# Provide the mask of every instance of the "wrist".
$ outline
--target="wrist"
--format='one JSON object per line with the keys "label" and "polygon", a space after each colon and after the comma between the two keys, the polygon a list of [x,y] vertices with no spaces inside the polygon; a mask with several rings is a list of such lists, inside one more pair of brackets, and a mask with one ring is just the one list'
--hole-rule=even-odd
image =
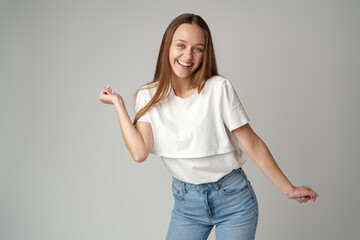
{"label": "wrist", "polygon": [[114,108],[124,107],[124,102],[121,96],[118,96],[114,102],[113,101],[113,105],[116,107]]}
{"label": "wrist", "polygon": [[287,187],[283,190],[283,194],[284,194],[286,198],[292,198],[295,194],[295,188],[291,183],[289,186],[285,186]]}

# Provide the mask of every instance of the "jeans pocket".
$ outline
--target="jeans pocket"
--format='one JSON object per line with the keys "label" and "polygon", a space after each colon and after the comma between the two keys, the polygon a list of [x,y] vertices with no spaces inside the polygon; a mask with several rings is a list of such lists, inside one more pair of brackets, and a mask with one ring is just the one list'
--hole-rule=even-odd
{"label": "jeans pocket", "polygon": [[184,193],[181,185],[180,184],[173,181],[172,186],[172,190],[173,196],[180,200],[183,200],[184,198]]}
{"label": "jeans pocket", "polygon": [[227,195],[231,195],[236,194],[242,192],[247,189],[248,189],[248,182],[246,178],[240,173],[238,173],[234,175],[221,184],[220,189],[223,194]]}

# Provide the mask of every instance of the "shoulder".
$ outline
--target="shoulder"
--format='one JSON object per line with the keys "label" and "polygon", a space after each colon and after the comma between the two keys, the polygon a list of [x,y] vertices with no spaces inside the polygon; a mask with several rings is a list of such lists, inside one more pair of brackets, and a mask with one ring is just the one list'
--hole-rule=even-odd
{"label": "shoulder", "polygon": [[224,81],[226,81],[226,78],[222,76],[218,75],[217,75],[210,77],[206,82],[206,84],[219,85],[223,84]]}
{"label": "shoulder", "polygon": [[155,83],[151,83],[143,86],[136,91],[134,95],[134,102],[135,112],[137,112],[148,104],[151,100],[155,93],[157,88],[157,84]]}
{"label": "shoulder", "polygon": [[230,84],[231,85],[230,81],[226,78],[224,76],[216,75],[211,77],[206,81],[206,85],[208,85],[212,87],[221,87],[221,86]]}
{"label": "shoulder", "polygon": [[155,93],[157,89],[158,84],[156,83],[149,83],[151,84],[147,84],[141,87],[136,91],[135,96],[136,99],[140,98],[151,99]]}
{"label": "shoulder", "polygon": [[207,81],[206,81],[204,89],[207,89],[204,91],[211,91],[209,90],[216,91],[221,91],[221,89],[226,88],[230,86],[230,87],[232,86],[229,80],[226,78],[222,76],[218,75],[210,77]]}

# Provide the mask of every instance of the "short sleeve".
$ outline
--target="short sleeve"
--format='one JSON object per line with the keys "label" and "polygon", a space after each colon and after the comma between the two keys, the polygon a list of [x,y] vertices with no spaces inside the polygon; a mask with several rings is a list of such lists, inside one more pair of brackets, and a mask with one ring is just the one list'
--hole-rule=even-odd
{"label": "short sleeve", "polygon": [[[148,102],[147,102],[144,93],[145,95],[145,91],[141,90],[139,90],[136,95],[135,100],[135,113],[136,113],[144,107],[145,107]],[[150,124],[150,119],[147,112],[145,114],[141,116],[138,120],[138,122],[149,122]]]}
{"label": "short sleeve", "polygon": [[221,87],[221,108],[223,120],[227,128],[231,131],[244,125],[249,122],[249,119],[236,93],[233,87],[229,81],[225,79]]}

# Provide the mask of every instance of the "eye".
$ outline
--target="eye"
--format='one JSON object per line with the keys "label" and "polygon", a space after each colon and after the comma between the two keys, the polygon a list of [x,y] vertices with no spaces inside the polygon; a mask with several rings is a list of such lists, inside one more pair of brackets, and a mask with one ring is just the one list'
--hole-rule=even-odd
{"label": "eye", "polygon": [[195,48],[194,50],[199,52],[203,52],[203,49],[201,48]]}
{"label": "eye", "polygon": [[178,44],[177,47],[182,48],[186,47],[182,44]]}

